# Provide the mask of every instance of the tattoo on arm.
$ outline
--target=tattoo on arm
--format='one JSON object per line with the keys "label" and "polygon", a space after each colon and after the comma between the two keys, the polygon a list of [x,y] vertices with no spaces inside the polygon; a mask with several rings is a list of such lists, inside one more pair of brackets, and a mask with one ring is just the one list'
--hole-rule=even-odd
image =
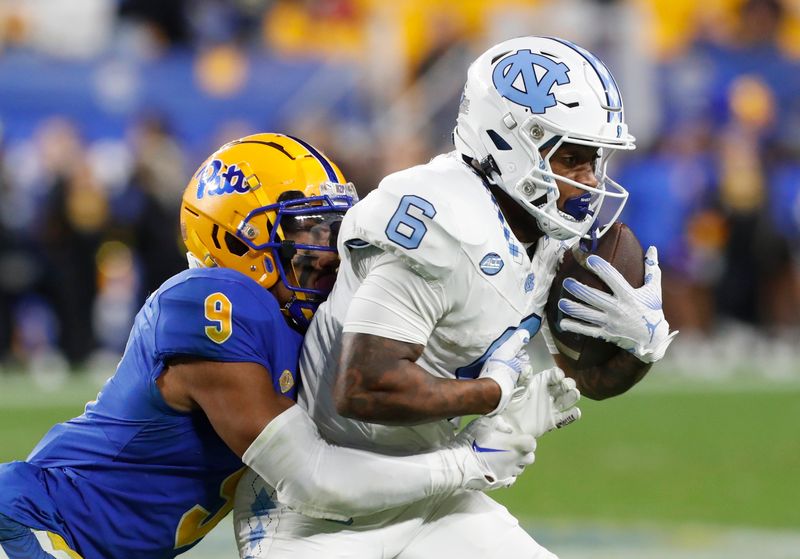
{"label": "tattoo on arm", "polygon": [[420,345],[407,343],[367,334],[344,333],[342,347],[334,393],[339,413],[347,417],[378,423],[404,425],[417,424],[464,415],[489,413],[496,407],[501,393],[497,384],[489,379],[462,380],[438,378],[415,363],[425,348]]}
{"label": "tattoo on arm", "polygon": [[605,364],[585,369],[577,370],[573,369],[565,358],[559,354],[554,355],[556,364],[563,369],[566,375],[574,379],[578,388],[583,396],[595,400],[600,400],[623,394],[643,378],[651,368],[653,364],[644,363],[628,352],[619,351]]}

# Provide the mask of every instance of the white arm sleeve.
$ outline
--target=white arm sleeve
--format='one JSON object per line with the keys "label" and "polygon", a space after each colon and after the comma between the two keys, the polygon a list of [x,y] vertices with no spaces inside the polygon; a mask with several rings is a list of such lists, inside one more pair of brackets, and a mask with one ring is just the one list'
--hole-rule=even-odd
{"label": "white arm sleeve", "polygon": [[344,322],[343,331],[365,333],[410,343],[426,345],[435,324],[445,312],[448,304],[443,287],[440,283],[427,281],[412,270],[395,255],[385,252],[375,260],[353,297]]}
{"label": "white arm sleeve", "polygon": [[323,439],[308,414],[299,405],[294,405],[272,420],[243,454],[243,462],[249,466],[276,490],[280,502],[307,516],[345,521],[353,517],[362,516],[414,502],[431,495],[451,492],[466,485],[466,481],[471,477],[472,459],[467,446],[458,446],[418,455],[397,457],[332,445]]}

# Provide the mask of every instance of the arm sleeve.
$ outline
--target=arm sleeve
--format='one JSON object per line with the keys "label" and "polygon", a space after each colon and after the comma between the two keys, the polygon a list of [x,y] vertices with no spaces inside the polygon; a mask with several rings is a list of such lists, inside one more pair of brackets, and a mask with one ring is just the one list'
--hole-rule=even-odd
{"label": "arm sleeve", "polygon": [[352,299],[344,323],[343,332],[365,333],[410,343],[425,345],[438,320],[445,314],[448,304],[445,291],[441,283],[426,280],[411,269],[397,256],[387,252],[376,259]]}
{"label": "arm sleeve", "polygon": [[397,457],[332,445],[321,438],[312,420],[300,406],[294,405],[271,421],[245,452],[241,459],[277,491],[278,498],[282,503],[307,516],[343,521],[415,502],[431,495],[448,493],[464,486],[469,474],[469,448],[463,445],[418,455]]}

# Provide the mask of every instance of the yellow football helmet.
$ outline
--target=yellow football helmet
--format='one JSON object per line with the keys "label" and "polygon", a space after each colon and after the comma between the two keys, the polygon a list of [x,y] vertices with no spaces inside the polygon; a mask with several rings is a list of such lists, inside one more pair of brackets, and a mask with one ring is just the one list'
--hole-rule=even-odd
{"label": "yellow football helmet", "polygon": [[280,280],[295,295],[283,310],[299,327],[306,327],[317,306],[326,298],[332,288],[338,263],[336,239],[340,222],[346,210],[358,200],[353,183],[347,183],[336,165],[314,147],[302,140],[282,134],[263,133],[249,136],[225,144],[200,165],[184,192],[180,213],[181,233],[188,252],[190,266],[214,267],[218,266],[238,270],[269,290]]}

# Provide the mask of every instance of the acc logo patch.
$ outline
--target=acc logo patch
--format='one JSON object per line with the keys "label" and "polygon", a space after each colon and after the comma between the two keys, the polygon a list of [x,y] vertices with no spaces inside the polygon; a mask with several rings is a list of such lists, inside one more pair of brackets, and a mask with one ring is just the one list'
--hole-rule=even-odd
{"label": "acc logo patch", "polygon": [[496,253],[492,252],[485,255],[482,259],[479,265],[482,272],[489,276],[493,276],[500,272],[504,265],[502,258]]}
{"label": "acc logo patch", "polygon": [[245,193],[258,188],[260,183],[254,174],[250,170],[246,163],[238,164],[232,164],[226,167],[221,160],[215,159],[198,171],[197,199],[201,199],[206,195],[211,196],[238,193]]}
{"label": "acc logo patch", "polygon": [[562,62],[557,62],[543,55],[534,53],[529,50],[521,50],[503,59],[495,66],[492,77],[494,84],[500,95],[519,105],[527,107],[535,114],[542,114],[550,107],[556,106],[557,102],[554,95],[549,92],[555,84],[562,85],[570,83],[568,66]]}
{"label": "acc logo patch", "polygon": [[291,390],[295,383],[293,374],[288,369],[283,371],[279,379],[279,386],[282,393],[286,393]]}

